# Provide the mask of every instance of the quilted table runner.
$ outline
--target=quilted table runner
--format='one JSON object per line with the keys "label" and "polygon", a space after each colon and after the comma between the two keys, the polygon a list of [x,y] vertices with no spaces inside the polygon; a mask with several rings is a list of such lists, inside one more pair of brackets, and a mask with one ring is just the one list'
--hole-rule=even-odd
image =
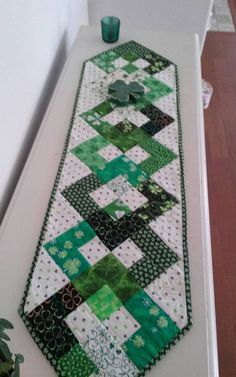
{"label": "quilted table runner", "polygon": [[[189,328],[191,321],[191,305],[186,230],[186,213],[183,168],[182,134],[180,121],[177,67],[172,62],[135,42],[131,41],[100,54],[84,63],[71,122],[59,169],[46,215],[25,293],[19,312],[32,336],[59,375],[65,377],[94,377],[143,376]],[[128,103],[120,106],[119,99]]]}

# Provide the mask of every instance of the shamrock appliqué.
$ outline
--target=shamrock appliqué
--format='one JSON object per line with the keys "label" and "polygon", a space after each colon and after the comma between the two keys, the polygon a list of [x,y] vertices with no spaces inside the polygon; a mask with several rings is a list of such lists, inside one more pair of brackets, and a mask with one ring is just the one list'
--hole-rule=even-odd
{"label": "shamrock appliqu\u00e9", "polygon": [[108,90],[109,94],[111,95],[111,99],[115,101],[119,106],[123,106],[128,105],[129,101],[136,102],[144,95],[144,87],[137,82],[132,82],[128,84],[121,80],[116,80],[115,82],[109,85]]}

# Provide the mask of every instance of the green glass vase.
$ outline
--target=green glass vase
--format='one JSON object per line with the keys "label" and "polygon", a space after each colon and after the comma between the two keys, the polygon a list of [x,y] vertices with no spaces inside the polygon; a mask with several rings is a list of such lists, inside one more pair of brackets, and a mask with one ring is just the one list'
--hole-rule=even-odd
{"label": "green glass vase", "polygon": [[107,16],[102,18],[101,22],[102,36],[103,40],[107,43],[112,43],[116,42],[119,38],[120,25],[120,21],[119,18],[112,16]]}

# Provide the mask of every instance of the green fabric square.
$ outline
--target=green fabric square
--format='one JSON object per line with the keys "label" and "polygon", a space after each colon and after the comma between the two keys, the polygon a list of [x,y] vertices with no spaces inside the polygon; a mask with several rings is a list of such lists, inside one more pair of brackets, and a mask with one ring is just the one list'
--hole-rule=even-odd
{"label": "green fabric square", "polygon": [[170,64],[171,63],[167,60],[162,58],[152,58],[150,61],[149,59],[150,65],[144,69],[145,71],[146,72],[152,75],[163,70],[169,66]]}
{"label": "green fabric square", "polygon": [[100,119],[99,124],[93,125],[92,124],[93,129],[94,129],[99,133],[105,138],[107,138],[107,134],[108,136],[112,128],[114,128],[114,126],[108,122],[101,120]]}
{"label": "green fabric square", "polygon": [[[155,101],[156,101],[162,97],[165,96],[169,94],[174,90],[162,82],[151,76],[145,79],[144,79],[142,83],[151,90],[151,92],[155,94]],[[149,93],[150,93],[149,91],[146,95],[146,98],[149,98]]]}
{"label": "green fabric square", "polygon": [[97,317],[102,321],[108,318],[111,314],[117,310],[122,306],[121,302],[108,285],[105,284],[102,288],[98,290],[95,294],[89,297],[86,301],[86,302],[90,307]]}
{"label": "green fabric square", "polygon": [[124,343],[123,348],[133,363],[140,369],[144,368],[150,361],[169,345],[169,344],[180,332],[180,330],[167,314],[142,290],[130,298],[124,305],[125,307],[137,321],[141,324],[141,328],[135,333],[132,336],[128,341]]}
{"label": "green fabric square", "polygon": [[103,157],[98,154],[96,154],[96,159],[95,157],[95,153],[110,144],[109,143],[108,141],[100,135],[98,135],[80,144],[71,150],[72,153],[76,156],[90,168],[91,170],[96,172],[97,169],[101,169],[105,168],[107,162]]}
{"label": "green fabric square", "polygon": [[169,149],[156,141],[152,138],[150,137],[142,140],[139,144],[144,150],[148,152],[151,156],[140,163],[140,166],[143,171],[150,176],[163,167],[168,164],[177,157],[177,155]]}
{"label": "green fabric square", "polygon": [[124,120],[118,124],[116,125],[116,129],[117,128],[123,132],[124,134],[128,134],[129,133],[135,129],[136,129],[136,126],[127,119]]}
{"label": "green fabric square", "polygon": [[58,364],[59,369],[61,374],[61,376],[66,377],[90,377],[92,373],[96,373],[99,371],[98,370],[91,360],[88,357],[85,352],[79,344],[75,346],[67,353],[61,358],[59,359]]}
{"label": "green fabric square", "polygon": [[111,203],[102,209],[112,218],[112,219],[117,220],[123,216],[131,212],[130,208],[119,200],[115,200],[115,201]]}
{"label": "green fabric square", "polygon": [[113,160],[108,163],[107,164],[105,169],[97,170],[97,175],[102,182],[105,183],[109,182],[111,180],[119,175],[121,175],[127,180],[134,186],[136,186],[140,183],[143,182],[149,178],[149,176],[142,171],[139,165],[137,165],[127,157],[123,155],[122,155]]}
{"label": "green fabric square", "polygon": [[91,215],[96,211],[99,210],[99,207],[95,201],[91,198],[89,194],[94,191],[102,185],[102,182],[98,180],[94,174],[89,174],[89,175],[79,180],[68,187],[62,191],[62,194],[70,204],[83,218],[87,218]]}
{"label": "green fabric square", "polygon": [[130,63],[126,65],[125,65],[122,69],[128,73],[129,74],[130,74],[138,70],[138,68],[132,64]]}
{"label": "green fabric square", "polygon": [[56,238],[49,242],[44,245],[45,248],[56,263],[70,279],[74,279],[90,268],[90,266],[88,262],[79,251],[78,248],[86,243],[96,236],[95,232],[93,230],[86,221],[82,221],[79,225],[70,229]]}
{"label": "green fabric square", "polygon": [[109,285],[119,299],[123,302],[127,301],[129,297],[135,294],[140,288],[133,278],[129,272],[117,258],[112,254],[108,254],[91,268],[77,279],[72,282],[75,287],[83,298],[86,300],[91,296],[98,290],[106,284]]}
{"label": "green fabric square", "polygon": [[135,60],[139,59],[139,56],[135,53],[131,51],[128,51],[124,53],[123,52],[122,56],[124,59],[130,62],[134,62]]}
{"label": "green fabric square", "polygon": [[116,70],[116,69],[113,63],[112,63],[115,59],[119,58],[119,55],[116,53],[112,51],[108,51],[102,54],[101,54],[93,59],[92,58],[92,62],[107,73],[110,73]]}
{"label": "green fabric square", "polygon": [[150,179],[142,183],[137,187],[140,192],[147,198],[148,198],[148,202],[144,204],[136,210],[138,214],[144,222],[148,223],[172,208],[179,202],[174,196],[170,194],[161,187],[154,182],[154,181]]}
{"label": "green fabric square", "polygon": [[[150,105],[151,102],[152,104],[152,100],[149,98],[151,97],[149,93],[151,93],[151,91],[147,93],[134,104],[136,110],[141,110],[145,108],[146,106]],[[149,94],[149,96],[147,99],[147,94]]]}
{"label": "green fabric square", "polygon": [[127,151],[137,144],[143,139],[148,137],[147,135],[142,129],[138,128],[133,129],[131,132],[125,134],[116,127],[112,127],[112,128],[107,129],[106,135],[104,135],[108,141],[115,145],[116,146],[125,153]]}
{"label": "green fabric square", "polygon": [[113,104],[108,100],[106,101],[105,101],[100,104],[94,108],[93,109],[94,112],[99,114],[101,117],[106,115],[108,114],[114,109],[115,105]]}

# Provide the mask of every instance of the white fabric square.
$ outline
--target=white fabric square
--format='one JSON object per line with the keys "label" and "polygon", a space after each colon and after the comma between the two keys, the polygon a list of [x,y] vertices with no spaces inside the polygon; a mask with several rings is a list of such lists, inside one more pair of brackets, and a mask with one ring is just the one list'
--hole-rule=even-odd
{"label": "white fabric square", "polygon": [[91,126],[84,122],[81,118],[78,118],[74,120],[74,122],[73,127],[71,132],[70,139],[68,147],[68,151],[80,144],[98,135],[98,134]]}
{"label": "white fabric square", "polygon": [[115,126],[116,125],[123,121],[126,117],[126,111],[122,111],[124,110],[120,108],[116,108],[108,114],[102,118],[102,120],[110,123],[110,124]]}
{"label": "white fabric square", "polygon": [[183,256],[182,233],[182,214],[181,205],[177,204],[171,209],[166,212],[161,216],[160,216],[155,220],[149,223],[150,228],[169,246],[171,250],[177,254],[182,260]]}
{"label": "white fabric square", "polygon": [[135,126],[140,127],[144,124],[148,122],[150,119],[143,114],[141,112],[134,109],[131,111],[130,111],[127,117],[127,119],[135,125]]}
{"label": "white fabric square", "polygon": [[116,69],[121,68],[128,64],[129,62],[121,57],[117,59],[112,62],[112,63],[115,67]]}
{"label": "white fabric square", "polygon": [[179,261],[173,265],[152,282],[146,287],[144,289],[149,296],[168,314],[177,325],[181,329],[186,326],[187,322],[186,300],[183,262]]}
{"label": "white fabric square", "polygon": [[94,265],[96,263],[101,259],[106,256],[109,252],[109,251],[106,247],[97,236],[79,248],[80,253],[86,258],[90,265]]}
{"label": "white fabric square", "polygon": [[120,200],[125,204],[133,211],[134,211],[148,201],[148,200],[146,197],[133,187],[134,188],[132,188],[122,195],[121,194]]}
{"label": "white fabric square", "polygon": [[89,194],[92,199],[102,208],[105,207],[117,199],[117,197],[113,191],[109,188],[107,184],[105,184]]}
{"label": "white fabric square", "polygon": [[80,159],[70,152],[67,152],[62,172],[60,178],[58,189],[60,191],[64,190],[67,187],[91,173],[91,171]]}
{"label": "white fabric square", "polygon": [[83,303],[75,310],[66,317],[65,320],[66,323],[80,343],[83,344],[87,341],[87,337],[95,327],[99,325],[100,323],[99,319],[93,314],[89,306],[85,303]]}
{"label": "white fabric square", "polygon": [[[133,81],[136,81],[140,83],[144,86],[144,90],[145,88],[144,84],[141,83],[147,78],[151,76],[151,75],[144,71],[145,70],[139,69],[141,70],[136,70],[136,71],[130,74],[129,75],[127,79],[127,83],[128,81],[129,83]],[[151,91],[149,90],[151,89],[147,88],[148,91]]]}
{"label": "white fabric square", "polygon": [[105,78],[106,74],[104,71],[92,62],[88,61],[85,66],[84,72],[83,75],[83,85],[90,82],[96,82],[101,80]]}
{"label": "white fabric square", "polygon": [[107,185],[116,195],[119,198],[125,193],[133,187],[123,176],[120,175],[115,178],[107,183]]}
{"label": "white fabric square", "polygon": [[47,229],[44,236],[45,238],[45,243],[53,239],[66,231],[72,227],[73,227],[83,220],[79,213],[74,209],[64,197],[63,195],[57,192],[55,199],[51,207],[48,218]]}
{"label": "white fabric square", "polygon": [[162,130],[155,134],[153,138],[161,144],[165,146],[169,149],[171,150],[178,155],[179,151],[178,142],[178,127],[177,122],[173,122],[173,123],[163,128]]}
{"label": "white fabric square", "polygon": [[94,329],[88,335],[87,339],[88,339],[83,348],[89,358],[96,366],[99,370],[99,377],[117,377],[119,376],[132,377],[138,376],[139,372],[132,362],[127,356],[125,352],[111,334],[105,327],[102,323]]}
{"label": "white fabric square", "polygon": [[101,156],[106,160],[109,162],[123,154],[117,147],[111,144],[110,144],[105,147],[99,150],[98,153]]}
{"label": "white fabric square", "polygon": [[173,118],[176,119],[177,107],[176,97],[176,93],[174,92],[173,92],[168,95],[162,97],[157,101],[153,103],[155,106],[165,113],[169,115]]}
{"label": "white fabric square", "polygon": [[152,175],[151,178],[159,185],[163,188],[169,193],[176,197],[179,200],[181,200],[181,196],[180,177],[180,163],[179,158],[177,158],[169,164],[165,166]]}
{"label": "white fabric square", "polygon": [[132,63],[133,65],[140,69],[142,69],[147,67],[151,64],[149,62],[144,59],[141,58]]}
{"label": "white fabric square", "polygon": [[161,81],[172,88],[173,89],[177,88],[176,87],[175,69],[175,66],[172,64],[168,66],[168,67],[161,71],[153,75],[153,77]]}
{"label": "white fabric square", "polygon": [[49,255],[46,250],[42,247],[39,254],[31,280],[29,289],[25,303],[24,312],[27,314],[33,310],[39,305],[58,291],[62,288],[69,282],[68,278]]}
{"label": "white fabric square", "polygon": [[128,158],[137,164],[139,164],[150,156],[146,151],[139,146],[135,146],[129,150],[125,154]]}
{"label": "white fabric square", "polygon": [[125,240],[125,241],[112,251],[112,252],[120,261],[126,268],[129,268],[139,260],[144,257],[141,251],[138,247],[131,239],[130,239]]}
{"label": "white fabric square", "polygon": [[120,309],[111,314],[111,316],[103,322],[103,323],[108,331],[116,338],[117,342],[121,345],[141,327],[140,325],[131,315],[125,308],[123,305]]}

